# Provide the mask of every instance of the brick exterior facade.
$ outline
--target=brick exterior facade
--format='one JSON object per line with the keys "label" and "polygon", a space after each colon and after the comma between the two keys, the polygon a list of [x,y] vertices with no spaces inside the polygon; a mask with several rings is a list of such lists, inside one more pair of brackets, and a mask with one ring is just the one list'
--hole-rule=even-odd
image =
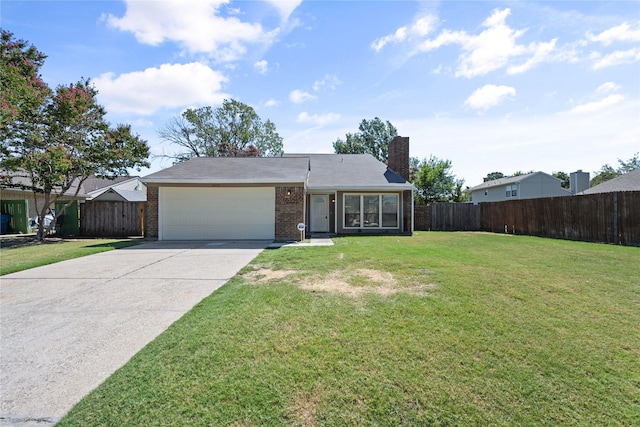
{"label": "brick exterior facade", "polygon": [[298,186],[275,187],[275,241],[282,241],[300,240],[300,232],[297,228],[298,223],[305,223],[305,205],[306,193],[304,187],[302,185]]}
{"label": "brick exterior facade", "polygon": [[159,190],[157,186],[147,185],[147,202],[145,212],[144,238],[158,238],[158,196]]}
{"label": "brick exterior facade", "polygon": [[388,145],[388,161],[387,163],[388,167],[398,174],[407,181],[409,181],[409,173],[410,169],[409,164],[409,137],[396,136]]}

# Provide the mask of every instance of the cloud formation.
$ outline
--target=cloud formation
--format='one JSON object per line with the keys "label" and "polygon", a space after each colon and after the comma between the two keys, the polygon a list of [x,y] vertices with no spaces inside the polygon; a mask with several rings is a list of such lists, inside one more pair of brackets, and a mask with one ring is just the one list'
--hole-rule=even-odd
{"label": "cloud formation", "polygon": [[591,113],[606,109],[609,107],[619,103],[624,100],[624,96],[620,94],[612,94],[600,100],[586,103],[577,106],[568,111],[569,114],[576,114]]}
{"label": "cloud formation", "polygon": [[477,110],[485,111],[490,108],[498,105],[507,99],[514,97],[516,94],[515,88],[503,85],[498,86],[496,85],[488,84],[474,91],[465,101],[464,105]]}
{"label": "cloud formation", "polygon": [[159,67],[150,68],[117,76],[113,73],[106,73],[94,78],[93,82],[99,91],[99,97],[110,112],[119,113],[131,113],[143,115],[150,115],[161,109],[178,108],[193,105],[218,104],[228,95],[222,92],[222,84],[226,82],[227,78],[219,72],[199,63],[187,64],[164,64]]}
{"label": "cloud formation", "polygon": [[317,97],[316,96],[304,91],[296,89],[297,90],[294,90],[290,93],[289,98],[293,103],[298,104],[317,99]]}
{"label": "cloud formation", "polygon": [[341,117],[340,114],[332,113],[318,114],[310,115],[306,112],[301,112],[297,117],[297,121],[301,123],[310,123],[321,126],[337,120]]}
{"label": "cloud formation", "polygon": [[[482,24],[486,29],[477,34],[470,34],[465,31],[454,31],[447,29],[442,30],[438,35],[432,38],[425,38],[429,34],[437,21],[435,17],[428,15],[419,19],[411,26],[401,27],[394,33],[376,40],[372,45],[375,51],[379,51],[388,44],[406,42],[414,45],[411,55],[429,52],[448,45],[459,45],[461,50],[455,72],[456,77],[473,78],[506,67],[509,74],[517,74],[527,71],[539,63],[552,59],[556,48],[556,38],[546,42],[534,42],[527,44],[519,44],[518,40],[526,31],[511,28],[506,22],[511,12],[510,8],[501,9],[495,9],[492,13]],[[524,62],[518,65],[513,64],[514,60],[524,58]]]}
{"label": "cloud formation", "polygon": [[[154,2],[130,0],[125,0],[126,10],[124,16],[119,17],[109,14],[102,17],[108,25],[119,30],[133,33],[139,43],[156,46],[168,41],[176,43],[189,54],[207,54],[216,60],[223,62],[235,61],[247,52],[247,45],[254,44],[268,46],[272,44],[281,31],[279,27],[267,31],[259,22],[244,22],[231,10],[222,9],[229,0],[166,0]],[[282,20],[286,20],[301,1],[283,1],[271,0],[267,1],[277,9]]]}

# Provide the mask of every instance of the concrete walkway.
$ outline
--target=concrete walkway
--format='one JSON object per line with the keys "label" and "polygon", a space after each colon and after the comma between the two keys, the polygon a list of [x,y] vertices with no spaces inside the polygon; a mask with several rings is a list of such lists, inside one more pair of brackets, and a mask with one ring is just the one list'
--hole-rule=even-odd
{"label": "concrete walkway", "polygon": [[224,284],[264,249],[270,242],[153,242],[58,263],[0,277],[0,425],[41,426],[54,424],[81,399],[197,303]]}

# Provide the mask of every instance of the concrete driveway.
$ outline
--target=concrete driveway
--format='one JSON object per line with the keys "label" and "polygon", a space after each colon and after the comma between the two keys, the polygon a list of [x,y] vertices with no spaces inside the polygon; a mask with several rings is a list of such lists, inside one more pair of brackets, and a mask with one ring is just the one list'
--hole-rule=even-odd
{"label": "concrete driveway", "polygon": [[0,425],[39,426],[55,423],[83,397],[102,382],[140,350],[196,304],[221,286],[263,250],[270,242],[153,242],[58,263],[0,277]]}

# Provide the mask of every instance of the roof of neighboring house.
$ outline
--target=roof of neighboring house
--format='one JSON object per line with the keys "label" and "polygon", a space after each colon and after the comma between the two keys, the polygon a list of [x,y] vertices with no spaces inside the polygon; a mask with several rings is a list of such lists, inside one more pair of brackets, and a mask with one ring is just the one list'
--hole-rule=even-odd
{"label": "roof of neighboring house", "polygon": [[[20,186],[30,187],[32,183],[30,177],[26,173],[19,173],[2,170],[0,173],[11,176],[11,178],[13,185],[10,187],[6,187],[7,190],[11,190],[31,193],[33,191],[29,189],[20,188]],[[74,180],[71,184],[70,188],[66,191],[65,196],[74,197],[81,199],[87,198],[88,196],[84,190],[84,186],[78,189],[78,180]],[[52,194],[60,194],[60,189],[55,187]],[[77,189],[78,191],[76,196]]]}
{"label": "roof of neighboring house", "polygon": [[163,170],[143,177],[142,181],[146,183],[249,183],[272,183],[305,182],[309,171],[309,159],[305,158],[294,159],[282,157],[196,157]]}
{"label": "roof of neighboring house", "polygon": [[488,181],[476,186],[471,188],[471,191],[475,191],[484,189],[506,185],[515,184],[539,174],[545,175],[550,178],[556,179],[561,182],[561,180],[554,177],[543,172],[534,172],[532,173],[526,174],[507,177],[501,178],[494,180]]}
{"label": "roof of neighboring house", "polygon": [[92,199],[98,201],[103,199],[110,198],[109,196],[114,195],[123,201],[134,202],[146,202],[146,194],[140,191],[117,189],[119,188],[110,188]]}
{"label": "roof of neighboring house", "polygon": [[285,157],[307,157],[310,161],[310,169],[308,186],[310,190],[317,189],[379,190],[391,189],[408,190],[413,186],[395,172],[387,168],[385,164],[379,161],[369,154],[285,154]]}
{"label": "roof of neighboring house", "polygon": [[286,154],[280,157],[238,157],[194,158],[142,178],[142,182],[155,183],[244,183],[248,184],[265,183],[306,182],[309,189],[394,190],[409,190],[413,186],[396,173],[388,169],[386,165],[368,154]]}
{"label": "roof of neighboring house", "polygon": [[100,178],[93,176],[86,179],[83,184],[83,188],[86,193],[90,193],[96,190],[111,186],[127,181],[140,178],[136,176],[118,176],[112,179],[104,178]]}
{"label": "roof of neighboring house", "polygon": [[579,194],[583,195],[590,194],[627,191],[640,191],[640,169],[636,169],[632,171],[602,183],[583,191]]}

